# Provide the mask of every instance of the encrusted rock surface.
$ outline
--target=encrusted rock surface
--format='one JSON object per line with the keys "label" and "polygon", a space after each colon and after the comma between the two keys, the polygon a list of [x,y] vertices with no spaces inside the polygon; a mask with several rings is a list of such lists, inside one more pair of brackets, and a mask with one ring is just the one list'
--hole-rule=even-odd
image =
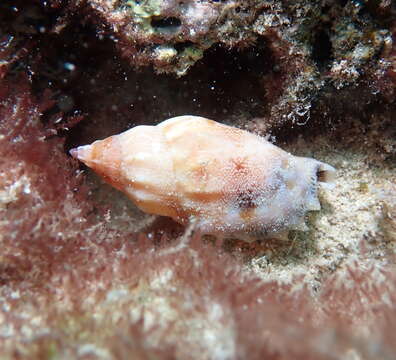
{"label": "encrusted rock surface", "polygon": [[[224,47],[241,49],[263,44],[265,56],[260,56],[256,64],[256,71],[265,71],[261,76],[261,93],[272,106],[269,115],[270,123],[290,122],[294,124],[304,123],[309,120],[313,103],[327,86],[338,89],[363,82],[374,93],[384,92],[390,98],[393,94],[393,87],[386,75],[394,70],[392,23],[396,6],[390,1],[297,1],[259,1],[255,0],[235,1],[196,1],[154,0],[132,1],[89,0],[87,5],[100,15],[96,23],[99,28],[105,26],[114,38],[120,53],[134,67],[152,65],[157,72],[173,73],[179,76],[185,75],[194,64],[205,56],[207,50],[219,44]],[[266,64],[269,58],[270,66]]]}

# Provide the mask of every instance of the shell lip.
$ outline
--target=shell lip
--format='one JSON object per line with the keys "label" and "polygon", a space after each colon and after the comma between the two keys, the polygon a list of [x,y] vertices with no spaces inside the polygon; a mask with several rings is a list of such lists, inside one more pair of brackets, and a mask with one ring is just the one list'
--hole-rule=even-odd
{"label": "shell lip", "polygon": [[325,163],[319,162],[316,172],[317,181],[323,186],[328,187],[332,187],[334,186],[334,182],[336,178],[336,169],[330,165],[329,165]]}

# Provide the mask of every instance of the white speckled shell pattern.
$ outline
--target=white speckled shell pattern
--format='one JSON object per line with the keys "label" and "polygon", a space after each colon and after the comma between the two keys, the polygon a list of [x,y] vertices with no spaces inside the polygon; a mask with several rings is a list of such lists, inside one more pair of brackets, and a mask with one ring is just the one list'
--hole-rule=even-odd
{"label": "white speckled shell pattern", "polygon": [[118,135],[72,150],[71,153],[103,176],[110,183],[127,194],[140,209],[148,213],[168,216],[183,224],[193,221],[204,233],[225,234],[252,233],[271,233],[293,228],[298,229],[304,227],[303,216],[307,210],[320,210],[320,205],[317,196],[317,183],[329,181],[335,171],[332,167],[313,159],[293,156],[256,135],[200,117],[192,116],[181,116],[164,121],[156,126],[138,126]]}

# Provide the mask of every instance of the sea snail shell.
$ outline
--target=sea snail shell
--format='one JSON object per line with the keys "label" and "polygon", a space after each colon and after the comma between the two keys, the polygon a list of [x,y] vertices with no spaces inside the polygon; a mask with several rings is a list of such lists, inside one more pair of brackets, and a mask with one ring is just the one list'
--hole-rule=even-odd
{"label": "sea snail shell", "polygon": [[71,150],[71,154],[99,174],[109,183],[126,194],[140,209],[147,213],[167,216],[182,224],[194,223],[204,233],[239,236],[243,234],[264,235],[291,229],[305,230],[304,215],[306,211],[321,209],[317,194],[317,184],[332,181],[335,175],[335,168],[311,158],[293,156],[267,141],[261,137],[243,130],[218,123],[201,117],[191,116],[180,116],[165,121],[155,126],[138,126],[117,135]]}

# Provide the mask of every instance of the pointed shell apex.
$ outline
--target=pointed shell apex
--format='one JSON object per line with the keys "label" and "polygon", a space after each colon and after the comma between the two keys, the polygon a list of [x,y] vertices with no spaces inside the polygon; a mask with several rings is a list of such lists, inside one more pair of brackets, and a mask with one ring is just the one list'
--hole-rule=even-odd
{"label": "pointed shell apex", "polygon": [[89,159],[91,155],[90,152],[92,146],[90,145],[83,145],[76,148],[73,148],[69,150],[69,154],[73,157],[81,161],[84,161],[85,159]]}

